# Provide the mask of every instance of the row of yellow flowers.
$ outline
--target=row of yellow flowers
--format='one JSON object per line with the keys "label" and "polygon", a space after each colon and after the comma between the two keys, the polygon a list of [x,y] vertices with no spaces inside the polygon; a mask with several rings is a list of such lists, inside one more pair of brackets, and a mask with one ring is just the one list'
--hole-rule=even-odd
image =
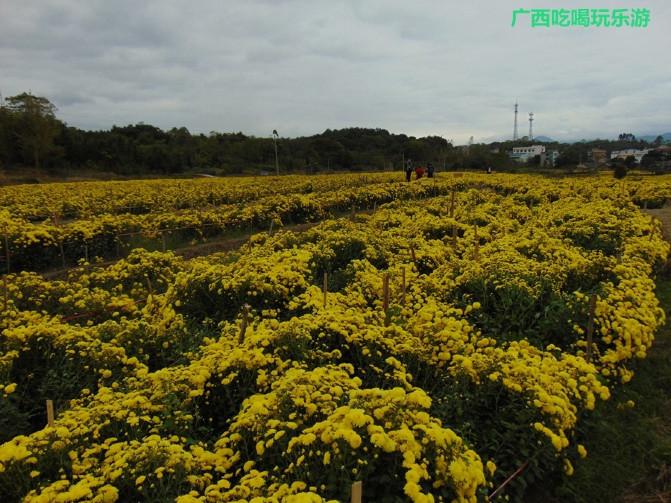
{"label": "row of yellow flowers", "polygon": [[[379,173],[363,175],[325,175],[313,177],[251,178],[203,180],[149,180],[129,182],[92,182],[85,184],[55,184],[0,188],[0,237],[4,258],[9,247],[11,270],[40,270],[74,264],[82,258],[115,258],[134,242],[144,240],[159,248],[165,245],[164,230],[170,247],[232,232],[267,228],[272,220],[276,228],[284,224],[318,221],[352,208],[367,209],[394,200],[418,198],[448,193],[453,189],[488,188],[503,194],[516,193],[529,204],[556,199],[569,193],[590,194],[595,184],[602,197],[622,197],[650,207],[661,204],[671,193],[671,184],[666,177],[645,178],[619,183],[598,178],[557,180],[549,184],[534,176],[486,175],[468,174],[458,178],[446,175],[423,183],[401,184],[396,173]],[[77,205],[78,211],[67,211],[67,204]],[[144,210],[137,209],[144,200]],[[133,205],[134,211],[123,211]]]}
{"label": "row of yellow flowers", "polygon": [[321,221],[335,214],[353,209],[372,209],[375,205],[399,199],[420,198],[451,189],[449,184],[426,184],[374,183],[369,185],[342,187],[337,190],[327,189],[310,193],[290,193],[262,197],[253,201],[192,209],[157,211],[145,214],[101,214],[65,222],[55,219],[49,219],[42,222],[31,222],[24,218],[13,216],[10,208],[0,210],[0,240],[3,260],[8,248],[10,257],[10,271],[25,270],[41,270],[75,264],[79,259],[116,258],[134,241],[143,240],[160,248],[164,238],[173,244],[179,246],[234,232],[268,229],[272,222],[275,229],[287,224]]}
{"label": "row of yellow flowers", "polygon": [[181,210],[241,203],[248,203],[267,196],[318,193],[395,181],[399,176],[379,173],[375,174],[345,174],[334,176],[323,175],[307,177],[298,175],[278,177],[241,177],[186,179],[155,179],[149,180],[60,183],[0,187],[0,206],[7,209],[12,217],[19,217],[32,221],[50,219],[54,216],[67,220],[87,218],[104,214],[140,214]]}
{"label": "row of yellow flowers", "polygon": [[[71,272],[69,279],[48,281],[31,272],[8,276],[7,308],[0,317],[0,408],[24,427],[0,446],[0,492],[10,500],[41,501],[318,501],[347,499],[351,481],[364,480],[367,499],[407,498],[413,501],[478,501],[523,461],[510,453],[530,450],[530,474],[542,475],[559,466],[569,472],[586,451],[575,431],[582,414],[610,397],[610,389],[632,378],[631,360],[645,357],[664,318],[654,294],[653,274],[670,252],[657,223],[639,211],[620,187],[607,180],[584,182],[498,177],[472,184],[451,180],[459,188],[453,209],[450,195],[418,201],[392,203],[355,221],[329,220],[303,233],[259,234],[242,250],[185,261],[167,253],[136,251],[113,267]],[[42,399],[56,397],[59,413],[54,428],[43,428]],[[589,296],[596,295],[593,346],[587,359]],[[390,311],[383,313],[382,276],[390,274]],[[240,343],[240,314],[247,303],[253,317]],[[321,287],[325,271],[329,282],[325,306]]]}

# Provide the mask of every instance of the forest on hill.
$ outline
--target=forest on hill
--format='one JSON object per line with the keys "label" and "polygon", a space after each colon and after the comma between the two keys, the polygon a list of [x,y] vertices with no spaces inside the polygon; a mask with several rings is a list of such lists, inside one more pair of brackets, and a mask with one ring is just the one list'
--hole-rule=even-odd
{"label": "forest on hill", "polygon": [[[0,106],[0,167],[10,172],[19,172],[26,167],[53,172],[97,171],[131,176],[138,175],[192,173],[228,174],[275,172],[276,153],[281,172],[361,171],[401,169],[405,160],[411,159],[417,164],[433,163],[439,169],[506,169],[519,168],[506,153],[515,146],[524,146],[536,143],[523,140],[457,147],[441,136],[418,137],[391,133],[385,129],[354,127],[336,130],[328,129],[319,134],[295,138],[246,136],[242,132],[194,134],[184,127],[165,130],[152,125],[141,123],[97,131],[89,131],[70,126],[56,116],[57,109],[47,98],[23,93],[7,98]],[[548,149],[560,151],[558,166],[572,166],[587,158],[592,148],[640,148],[651,145],[630,135],[621,135],[617,141],[599,140],[570,144],[546,143]]]}

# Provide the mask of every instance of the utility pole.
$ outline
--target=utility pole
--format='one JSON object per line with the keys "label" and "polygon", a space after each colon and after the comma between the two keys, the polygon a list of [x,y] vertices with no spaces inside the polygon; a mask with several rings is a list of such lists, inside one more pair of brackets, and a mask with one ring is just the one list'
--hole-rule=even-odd
{"label": "utility pole", "polygon": [[533,139],[533,128],[534,114],[535,113],[531,112],[529,114],[529,140],[532,141]]}
{"label": "utility pole", "polygon": [[277,141],[279,137],[277,130],[274,129],[273,132],[274,147],[275,153],[275,159],[276,175],[279,176],[279,169],[278,156],[277,145]]}
{"label": "utility pole", "polygon": [[513,141],[517,141],[518,139],[518,105],[517,100],[514,106],[514,124]]}

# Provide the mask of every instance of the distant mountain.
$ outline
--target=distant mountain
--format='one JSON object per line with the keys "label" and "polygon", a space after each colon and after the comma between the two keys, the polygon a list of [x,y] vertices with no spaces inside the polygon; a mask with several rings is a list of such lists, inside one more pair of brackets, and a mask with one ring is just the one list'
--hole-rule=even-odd
{"label": "distant mountain", "polygon": [[556,141],[551,138],[546,136],[536,136],[535,138],[534,136],[534,141],[548,143]]}
{"label": "distant mountain", "polygon": [[[654,142],[658,135],[642,135],[644,136],[640,136],[637,138],[648,142]],[[662,136],[665,142],[671,142],[671,132],[666,132],[668,133],[664,133],[660,136]]]}

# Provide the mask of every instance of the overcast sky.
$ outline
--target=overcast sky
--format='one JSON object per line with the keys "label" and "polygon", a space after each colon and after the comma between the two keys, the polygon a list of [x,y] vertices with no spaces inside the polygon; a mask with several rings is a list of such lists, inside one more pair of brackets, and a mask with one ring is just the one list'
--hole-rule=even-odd
{"label": "overcast sky", "polygon": [[[101,0],[0,0],[0,92],[6,97],[25,91],[48,97],[58,108],[57,116],[69,124],[86,129],[103,129],[142,121],[164,128],[185,126],[193,132],[237,131],[266,137],[276,128],[282,136],[312,135],[326,129],[351,126],[376,127],[419,136],[436,134],[463,144],[472,135],[479,141],[512,136],[514,103],[519,100],[521,135],[528,131],[527,113],[535,112],[534,133],[560,139],[611,137],[626,131],[639,135],[671,132],[671,2],[667,0],[525,0],[349,1],[289,0],[137,1]],[[511,28],[512,10],[519,8],[650,8],[651,20],[649,28],[530,28],[528,17]]]}

